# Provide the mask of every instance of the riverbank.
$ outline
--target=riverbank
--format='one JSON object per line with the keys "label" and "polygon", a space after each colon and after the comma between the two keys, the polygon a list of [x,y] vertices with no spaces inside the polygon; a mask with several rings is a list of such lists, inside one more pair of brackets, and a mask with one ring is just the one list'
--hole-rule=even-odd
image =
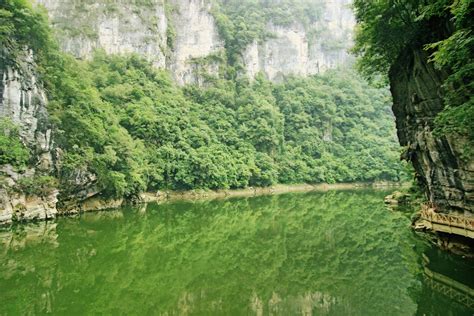
{"label": "riverbank", "polygon": [[385,197],[384,202],[391,210],[406,213],[410,216],[412,223],[411,227],[415,231],[423,238],[432,244],[443,250],[465,257],[474,258],[474,241],[473,237],[474,219],[474,215],[466,211],[462,212],[453,209],[448,212],[440,212],[435,209],[432,204],[428,203],[418,191],[412,189],[406,190],[396,191]]}
{"label": "riverbank", "polygon": [[378,188],[397,187],[401,185],[397,183],[339,183],[335,184],[317,184],[313,185],[307,184],[283,185],[281,184],[269,187],[261,188],[255,188],[251,187],[243,189],[223,190],[202,190],[180,191],[161,191],[154,193],[144,193],[140,196],[144,202],[156,202],[172,200],[214,199],[219,199],[235,197],[247,197],[265,195],[272,195],[288,193],[301,192],[319,191],[323,192],[331,190],[346,190],[362,188]]}
{"label": "riverbank", "polygon": [[138,199],[132,202],[122,199],[115,199],[109,200],[98,197],[93,197],[80,203],[69,210],[65,210],[61,213],[65,215],[78,213],[104,210],[117,208],[128,203],[140,204],[145,203],[161,203],[170,201],[185,200],[205,200],[222,199],[242,197],[251,197],[256,196],[315,191],[324,192],[332,190],[349,190],[366,188],[379,189],[393,188],[402,186],[403,184],[392,182],[377,182],[373,183],[356,183],[316,184],[298,184],[286,185],[280,184],[269,187],[252,187],[241,189],[217,190],[191,190],[179,191],[167,190],[142,193]]}
{"label": "riverbank", "polygon": [[225,190],[201,190],[179,191],[164,190],[162,191],[142,193],[139,197],[132,201],[127,200],[122,198],[118,199],[106,199],[100,196],[94,196],[84,200],[78,201],[72,201],[66,204],[58,205],[57,200],[52,203],[46,203],[49,201],[36,201],[39,199],[25,199],[22,205],[21,214],[17,215],[10,220],[0,221],[0,225],[8,225],[12,223],[52,219],[59,216],[65,216],[79,214],[87,212],[102,211],[115,209],[127,204],[162,203],[169,201],[180,200],[201,200],[224,199],[236,197],[248,197],[264,195],[272,195],[296,192],[303,192],[318,191],[323,192],[331,190],[347,190],[367,188],[384,189],[394,187],[399,187],[403,184],[391,182],[376,182],[374,183],[348,183],[326,184],[317,184],[313,185],[307,184],[283,185],[281,184],[264,188],[257,188],[251,187],[243,189]]}

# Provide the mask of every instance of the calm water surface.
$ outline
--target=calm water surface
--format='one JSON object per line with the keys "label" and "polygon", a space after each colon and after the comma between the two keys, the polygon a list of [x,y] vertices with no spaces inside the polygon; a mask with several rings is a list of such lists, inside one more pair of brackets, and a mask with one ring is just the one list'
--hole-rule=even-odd
{"label": "calm water surface", "polygon": [[76,218],[62,218],[52,222],[18,226],[8,230],[0,231],[0,315],[41,314],[88,315],[93,314],[126,315],[472,315],[473,311],[468,306],[473,299],[462,295],[446,295],[443,287],[425,275],[423,255],[430,259],[428,268],[451,280],[474,286],[472,262],[437,251],[409,230],[410,220],[408,215],[387,210],[381,201],[388,192],[372,191],[338,191],[340,192],[292,194],[218,201],[178,202],[83,215]]}

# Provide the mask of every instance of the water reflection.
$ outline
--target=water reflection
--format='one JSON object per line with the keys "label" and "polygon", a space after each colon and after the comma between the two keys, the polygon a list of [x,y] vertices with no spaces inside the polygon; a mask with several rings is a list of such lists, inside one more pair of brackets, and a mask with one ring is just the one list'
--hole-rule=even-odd
{"label": "water reflection", "polygon": [[[442,315],[453,311],[457,315],[472,314],[468,307],[429,288],[423,277],[423,262],[421,254],[430,248],[416,238],[408,228],[411,221],[400,213],[387,212],[381,202],[386,192],[359,191],[298,194],[218,201],[181,202],[90,214],[75,218],[18,227],[13,230],[0,232],[0,314],[31,314],[49,312],[75,314],[88,314],[231,315]],[[472,271],[468,265],[462,273]],[[435,267],[443,265],[432,261]]]}

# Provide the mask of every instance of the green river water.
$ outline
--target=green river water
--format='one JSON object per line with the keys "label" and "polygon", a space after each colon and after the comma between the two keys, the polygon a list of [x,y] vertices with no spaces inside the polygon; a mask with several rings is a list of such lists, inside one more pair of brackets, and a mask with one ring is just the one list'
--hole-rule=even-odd
{"label": "green river water", "polygon": [[0,315],[30,315],[47,313],[69,315],[379,315],[473,315],[472,298],[463,299],[464,295],[446,295],[424,272],[424,256],[430,259],[429,269],[473,288],[474,274],[472,261],[442,252],[431,246],[410,229],[410,215],[389,211],[383,204],[383,197],[390,192],[359,190],[321,193],[299,193],[215,201],[173,202],[90,214],[34,224],[22,225],[0,230]]}

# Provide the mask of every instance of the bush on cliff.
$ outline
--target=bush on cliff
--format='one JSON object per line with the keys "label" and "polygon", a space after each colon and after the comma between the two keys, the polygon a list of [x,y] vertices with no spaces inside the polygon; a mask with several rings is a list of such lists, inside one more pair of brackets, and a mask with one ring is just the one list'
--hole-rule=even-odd
{"label": "bush on cliff", "polygon": [[28,149],[21,141],[18,131],[18,127],[14,125],[11,121],[5,118],[0,118],[0,165],[8,164],[18,169],[26,167],[28,163],[30,157],[30,153]]}

